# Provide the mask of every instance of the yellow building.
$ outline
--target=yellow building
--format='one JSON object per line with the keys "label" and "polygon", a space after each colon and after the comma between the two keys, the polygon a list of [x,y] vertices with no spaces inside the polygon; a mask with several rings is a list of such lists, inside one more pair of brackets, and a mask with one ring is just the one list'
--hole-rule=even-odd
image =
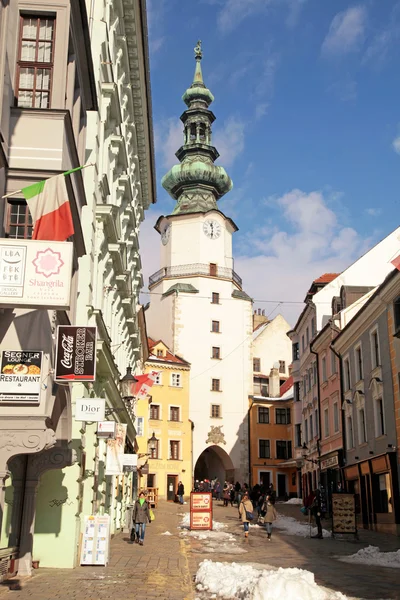
{"label": "yellow building", "polygon": [[[161,340],[157,341],[148,338],[150,356],[145,364],[145,372],[160,371],[150,392],[152,400],[139,400],[136,412],[137,418],[136,423],[139,460],[139,487],[144,488],[158,488],[158,498],[174,500],[179,480],[184,484],[186,497],[190,493],[192,486],[192,423],[189,419],[189,386],[190,364],[179,356],[173,354]],[[149,440],[154,435],[157,440],[155,449],[149,449]],[[140,454],[146,455],[150,451],[150,456],[140,457]]]}

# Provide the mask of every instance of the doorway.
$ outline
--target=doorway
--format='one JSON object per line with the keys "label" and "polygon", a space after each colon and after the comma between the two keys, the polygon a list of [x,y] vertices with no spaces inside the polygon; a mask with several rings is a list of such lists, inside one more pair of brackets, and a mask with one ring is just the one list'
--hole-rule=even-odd
{"label": "doorway", "polygon": [[167,475],[167,500],[170,501],[174,501],[175,499],[177,488],[177,484],[178,476],[176,475]]}
{"label": "doorway", "polygon": [[278,473],[277,476],[277,494],[279,498],[285,497],[286,493],[286,476],[287,475]]}
{"label": "doorway", "polygon": [[263,472],[261,471],[259,475],[260,481],[260,485],[266,489],[268,488],[271,482],[271,473],[269,472]]}

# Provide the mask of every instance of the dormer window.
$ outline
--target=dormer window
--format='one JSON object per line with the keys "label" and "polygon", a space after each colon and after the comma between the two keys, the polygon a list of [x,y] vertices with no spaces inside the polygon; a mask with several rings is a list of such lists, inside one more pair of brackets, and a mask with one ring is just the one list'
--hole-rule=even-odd
{"label": "dormer window", "polygon": [[163,357],[164,355],[164,351],[161,349],[157,349],[157,357]]}

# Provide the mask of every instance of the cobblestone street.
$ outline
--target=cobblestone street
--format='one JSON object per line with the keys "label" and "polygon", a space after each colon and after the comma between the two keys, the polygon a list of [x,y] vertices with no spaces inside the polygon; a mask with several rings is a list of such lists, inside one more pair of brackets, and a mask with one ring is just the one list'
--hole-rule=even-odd
{"label": "cobblestone street", "polygon": [[[111,560],[108,567],[79,567],[73,570],[56,570],[39,568],[30,579],[23,581],[16,580],[3,585],[0,590],[0,597],[18,600],[65,600],[69,599],[92,600],[122,597],[127,600],[158,598],[180,600],[196,599],[193,580],[199,564],[204,558],[216,561],[264,564],[279,567],[297,567],[312,571],[315,575],[317,583],[341,592],[351,597],[375,600],[380,599],[400,599],[400,594],[398,590],[399,574],[398,569],[366,566],[340,562],[335,558],[341,555],[353,554],[366,545],[378,545],[382,550],[393,551],[399,548],[398,537],[361,531],[359,541],[330,539],[317,540],[281,534],[278,529],[274,530],[272,543],[267,544],[265,532],[256,526],[251,528],[249,539],[244,539],[236,508],[215,506],[214,519],[227,525],[222,531],[233,534],[232,549],[243,553],[233,554],[210,547],[201,540],[188,535],[180,535],[178,527],[183,515],[189,508],[173,504],[160,503],[155,520],[147,529],[144,547],[128,544],[128,534],[120,534],[111,542]],[[299,508],[278,505],[278,510],[287,514],[297,514]],[[173,535],[161,535],[167,531]]]}

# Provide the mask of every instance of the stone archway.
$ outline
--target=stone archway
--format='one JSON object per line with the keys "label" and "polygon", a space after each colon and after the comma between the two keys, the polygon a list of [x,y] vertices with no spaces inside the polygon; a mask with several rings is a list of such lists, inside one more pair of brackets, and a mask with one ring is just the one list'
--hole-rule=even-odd
{"label": "stone archway", "polygon": [[216,477],[222,484],[226,481],[233,481],[235,473],[234,466],[231,459],[225,450],[216,445],[212,445],[205,449],[200,455],[196,463],[194,471],[194,479],[200,481],[206,479],[212,480]]}

